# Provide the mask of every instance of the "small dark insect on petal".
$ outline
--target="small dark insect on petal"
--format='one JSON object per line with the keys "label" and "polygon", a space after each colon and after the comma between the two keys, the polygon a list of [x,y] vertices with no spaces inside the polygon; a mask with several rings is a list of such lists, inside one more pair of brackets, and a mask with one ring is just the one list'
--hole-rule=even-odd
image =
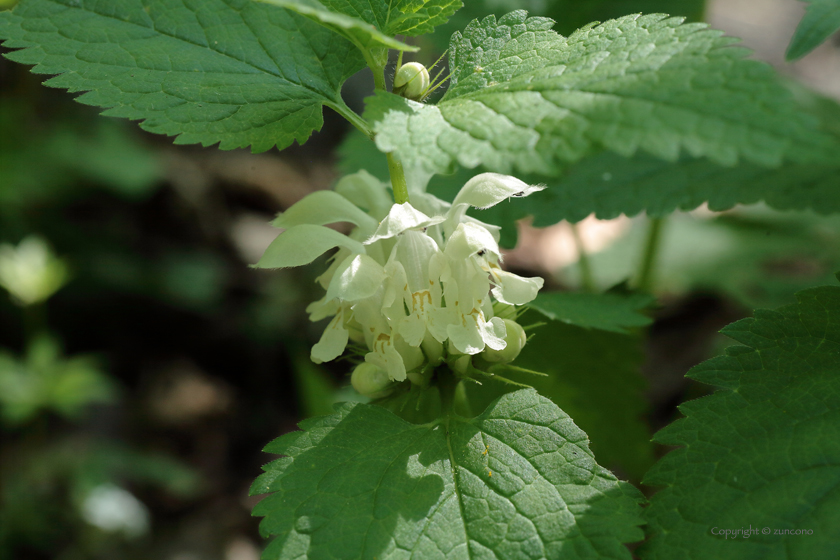
{"label": "small dark insect on petal", "polygon": [[525,191],[521,191],[510,195],[513,197],[522,197],[526,196],[524,192]]}
{"label": "small dark insect on petal", "polygon": [[481,249],[477,254],[479,256],[484,256],[486,254],[486,250],[485,249]]}

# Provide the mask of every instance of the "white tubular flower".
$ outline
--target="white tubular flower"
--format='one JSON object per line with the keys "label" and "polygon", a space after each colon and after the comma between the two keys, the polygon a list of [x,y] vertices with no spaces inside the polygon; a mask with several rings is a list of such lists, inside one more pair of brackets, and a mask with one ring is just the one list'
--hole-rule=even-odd
{"label": "white tubular flower", "polygon": [[[319,342],[312,349],[311,358],[318,363],[339,358],[350,340],[368,349],[363,358],[368,367],[360,369],[355,384],[361,383],[361,372],[377,372],[376,383],[363,389],[371,394],[386,384],[381,375],[392,381],[405,381],[410,373],[458,356],[489,352],[492,357],[507,347],[515,320],[494,316],[493,299],[506,306],[521,305],[533,300],[544,281],[540,278],[524,278],[500,269],[499,228],[465,215],[469,207],[487,208],[512,197],[525,196],[543,189],[504,175],[484,172],[466,183],[451,205],[426,193],[413,193],[414,203],[390,204],[385,186],[364,171],[341,179],[335,191],[311,193],[275,220],[273,224],[286,230],[271,244],[256,267],[275,268],[305,265],[330,249],[339,248],[326,272],[316,280],[327,290],[324,297],[306,307],[312,321],[331,318]],[[323,226],[335,222],[349,222],[357,226],[348,236]]]}

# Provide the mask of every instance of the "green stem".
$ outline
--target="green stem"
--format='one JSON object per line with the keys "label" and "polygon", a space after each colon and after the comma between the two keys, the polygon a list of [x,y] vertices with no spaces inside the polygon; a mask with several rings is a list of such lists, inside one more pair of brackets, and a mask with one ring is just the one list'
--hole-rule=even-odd
{"label": "green stem", "polygon": [[579,224],[571,224],[574,241],[579,256],[578,265],[580,271],[582,286],[585,292],[595,292],[596,288],[590,260],[579,231]]}
{"label": "green stem", "polygon": [[456,390],[459,380],[449,367],[444,364],[436,369],[437,384],[441,399],[442,410],[444,415],[448,416],[452,414]]}
{"label": "green stem", "polygon": [[342,101],[341,103],[331,104],[330,107],[332,108],[346,119],[361,132],[373,140],[374,134],[366,121],[351,109]]}
{"label": "green stem", "polygon": [[402,163],[395,158],[393,153],[387,153],[387,159],[394,197],[395,203],[400,204],[409,202],[409,196],[407,184]]}
{"label": "green stem", "polygon": [[664,224],[664,218],[655,218],[650,220],[650,224],[644,253],[637,281],[637,286],[640,291],[649,292],[653,291],[655,267],[661,242],[662,228]]}

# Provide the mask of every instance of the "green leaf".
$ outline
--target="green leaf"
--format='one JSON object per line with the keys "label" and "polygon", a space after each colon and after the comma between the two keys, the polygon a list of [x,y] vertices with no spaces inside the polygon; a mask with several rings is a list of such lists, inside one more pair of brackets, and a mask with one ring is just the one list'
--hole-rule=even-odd
{"label": "green leaf", "polygon": [[376,26],[361,19],[332,11],[327,8],[317,0],[260,0],[260,1],[294,11],[340,34],[345,36],[363,50],[378,47],[390,48],[405,51],[417,51],[418,47],[405,44],[378,30]]}
{"label": "green leaf", "polygon": [[[694,367],[687,376],[720,389],[712,395],[683,404],[679,409],[686,416],[656,434],[656,442],[682,447],[668,454],[646,475],[645,483],[666,487],[654,496],[646,512],[651,536],[639,557],[675,560],[691,558],[789,560],[837,557],[840,552],[840,373],[840,287],[835,285],[806,290],[797,294],[797,303],[773,311],[759,310],[750,318],[733,323],[721,332],[745,345],[728,348],[725,354]],[[712,533],[751,527],[758,532],[747,536],[726,536]],[[778,531],[810,531],[804,535],[778,533]]]}
{"label": "green leaf", "polygon": [[[516,241],[514,221],[532,215],[535,227],[550,226],[562,220],[577,222],[594,212],[598,218],[607,219],[644,212],[653,217],[665,216],[677,209],[691,210],[707,201],[710,210],[728,210],[737,204],[762,201],[777,209],[810,209],[823,214],[840,212],[840,197],[836,185],[840,170],[840,159],[818,164],[786,162],[777,168],[768,168],[746,162],[733,167],[720,166],[708,160],[683,156],[676,162],[668,162],[642,153],[630,158],[610,152],[599,152],[569,167],[558,180],[539,175],[519,174],[520,178],[529,183],[548,183],[549,188],[539,193],[485,210],[470,212],[482,220],[502,226],[502,246],[512,247]],[[354,130],[339,148],[341,170],[349,174],[364,166],[385,181],[388,177],[387,166],[371,140]],[[823,131],[840,143],[840,104],[800,89],[793,89],[798,107],[818,119]],[[470,177],[487,169],[461,169],[454,174],[433,176],[428,186],[429,192],[450,201]]]}
{"label": "green leaf", "polygon": [[482,165],[499,172],[521,171],[557,175],[563,166],[606,149],[628,157],[641,151],[669,161],[677,161],[682,151],[694,157],[706,157],[719,164],[732,165],[742,159],[765,166],[777,166],[787,159],[798,162],[835,162],[837,143],[819,130],[815,120],[799,112],[768,66],[744,58],[746,50],[731,47],[733,41],[701,24],[681,24],[682,19],[659,15],[628,16],[577,32],[567,39],[550,30],[552,20],[528,17],[520,10],[498,20],[491,16],[453,36],[450,53],[452,75],[450,88],[438,106],[424,105],[381,92],[367,101],[379,149],[397,153],[406,167],[446,173],[457,164],[470,168]]}
{"label": "green leaf", "polygon": [[796,30],[786,53],[787,60],[791,61],[801,58],[810,52],[840,28],[840,0],[800,0],[808,3],[807,11]]}
{"label": "green leaf", "polygon": [[432,32],[435,26],[445,23],[452,14],[462,6],[461,0],[401,0],[397,1],[373,0],[259,0],[264,2],[292,10],[317,22],[345,36],[363,50],[379,47],[390,48],[405,51],[418,51],[419,47],[408,45],[393,38],[397,34],[415,36]]}
{"label": "green leaf", "polygon": [[[529,332],[532,336],[513,365],[547,374],[547,378],[518,371],[499,370],[500,375],[535,388],[540,394],[550,399],[568,414],[587,434],[591,441],[590,446],[598,462],[638,480],[654,462],[650,431],[645,420],[647,405],[642,395],[646,383],[640,372],[644,356],[640,337],[597,330],[592,330],[553,321]],[[469,384],[465,386],[474,410],[480,410],[489,401],[513,388],[491,380],[482,380],[482,385]],[[529,312],[519,321],[524,325],[542,319],[536,312]]]}
{"label": "green leaf", "polygon": [[488,0],[471,0],[444,25],[437,30],[432,38],[442,51],[448,48],[452,33],[463,30],[472,20],[483,18],[490,14],[500,16],[517,9],[525,9],[530,15],[550,17],[556,21],[556,30],[565,36],[594,21],[603,21],[634,13],[666,13],[676,16],[686,17],[691,21],[702,21],[704,0],[682,0],[678,2],[670,0]]}
{"label": "green leaf", "polygon": [[527,306],[554,320],[582,327],[627,334],[628,329],[649,325],[653,320],[642,312],[654,303],[654,298],[645,294],[600,293],[566,292],[542,292]]}
{"label": "green leaf", "polygon": [[77,98],[82,103],[108,108],[103,114],[143,121],[140,126],[149,131],[176,136],[176,143],[220,144],[222,150],[251,146],[254,151],[265,151],[276,145],[282,149],[295,141],[302,143],[323,124],[322,104],[350,115],[339,93],[344,80],[364,66],[362,56],[344,39],[297,14],[248,0],[206,0],[197,3],[184,0],[160,0],[150,4],[141,0],[25,0],[12,11],[0,13],[0,37],[7,48],[18,49],[5,55],[16,62],[35,65],[33,73],[58,75],[45,84],[84,94]]}
{"label": "green leaf", "polygon": [[266,473],[256,480],[251,493],[272,493],[254,508],[254,514],[265,517],[260,526],[263,535],[278,535],[262,555],[265,560],[307,557],[311,559],[478,558],[631,558],[622,543],[639,539],[639,491],[596,464],[587,445],[586,437],[557,406],[530,389],[503,396],[474,420],[455,416],[425,425],[410,424],[377,405],[342,404],[332,416],[307,420],[300,425],[304,431],[287,434],[267,446],[266,452],[287,455],[265,466]]}
{"label": "green leaf", "polygon": [[451,15],[463,5],[461,0],[321,0],[322,4],[331,10],[355,17],[374,25],[378,29],[387,35],[393,36],[399,34],[410,36],[415,36],[430,33],[433,28],[446,22]]}

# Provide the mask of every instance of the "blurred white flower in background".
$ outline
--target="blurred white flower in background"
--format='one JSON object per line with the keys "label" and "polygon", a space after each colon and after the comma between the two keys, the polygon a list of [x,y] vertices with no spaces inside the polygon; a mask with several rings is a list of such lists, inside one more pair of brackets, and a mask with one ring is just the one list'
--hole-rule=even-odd
{"label": "blurred white flower in background", "polygon": [[0,286],[9,291],[14,302],[22,306],[32,305],[45,301],[63,286],[69,279],[68,269],[64,261],[54,256],[45,241],[39,237],[31,236],[22,240],[17,247],[5,243],[0,246]]}
{"label": "blurred white flower in background", "polygon": [[81,506],[81,514],[86,522],[107,532],[120,532],[129,538],[135,538],[146,534],[149,529],[149,512],[145,505],[132,494],[126,490],[111,484],[104,484],[96,487],[87,495]]}

